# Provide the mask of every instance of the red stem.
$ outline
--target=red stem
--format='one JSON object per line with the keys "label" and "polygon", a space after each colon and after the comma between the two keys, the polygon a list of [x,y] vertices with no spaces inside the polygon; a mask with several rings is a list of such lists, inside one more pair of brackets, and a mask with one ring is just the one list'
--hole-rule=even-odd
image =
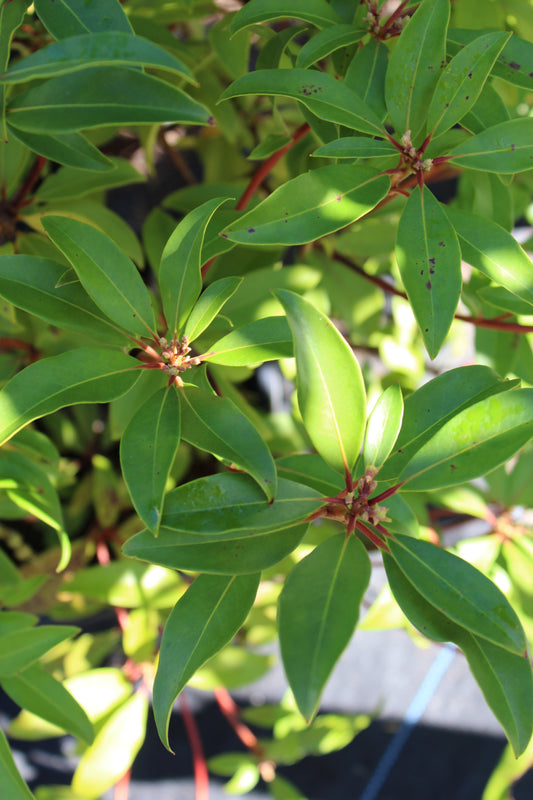
{"label": "red stem", "polygon": [[390,552],[386,544],[369,528],[365,524],[358,519],[355,524],[355,527],[368,538],[378,549],[383,550]]}
{"label": "red stem", "polygon": [[385,22],[381,29],[380,34],[382,37],[388,31],[394,22],[402,13],[404,9],[407,4],[408,0],[403,0],[398,7]]}
{"label": "red stem", "polygon": [[47,162],[47,159],[38,155],[36,159],[21,185],[10,202],[10,206],[17,212],[25,203],[25,199],[32,190],[40,176],[42,170]]}
{"label": "red stem", "polygon": [[400,483],[395,485],[384,491],[380,494],[368,500],[368,505],[375,505],[393,495],[403,486],[406,481],[405,480]]}
{"label": "red stem", "polygon": [[208,800],[209,796],[209,780],[206,762],[202,744],[198,728],[194,717],[189,708],[183,692],[181,692],[179,699],[182,716],[190,746],[193,759],[193,763],[195,782],[195,800]]}
{"label": "red stem", "polygon": [[239,708],[233,700],[228,692],[225,688],[221,687],[214,691],[215,698],[221,711],[236,734],[243,744],[255,755],[261,759],[263,756],[263,750],[257,738],[248,726],[244,724],[240,718]]}
{"label": "red stem", "polygon": [[129,788],[131,776],[131,768],[116,782],[114,789],[114,800],[128,800],[129,792]]}

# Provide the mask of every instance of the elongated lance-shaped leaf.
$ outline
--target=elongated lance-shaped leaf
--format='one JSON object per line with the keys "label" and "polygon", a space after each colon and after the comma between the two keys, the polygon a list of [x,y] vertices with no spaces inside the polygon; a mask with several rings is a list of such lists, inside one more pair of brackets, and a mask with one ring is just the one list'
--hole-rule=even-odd
{"label": "elongated lance-shaped leaf", "polygon": [[275,294],[285,308],[293,336],[298,378],[297,387],[298,403],[305,427],[316,449],[326,462],[340,473],[345,475],[351,472],[358,456],[363,438],[365,423],[366,395],[360,367],[350,347],[328,318],[300,296],[282,289]]}
{"label": "elongated lance-shaped leaf", "polygon": [[169,751],[168,725],[173,704],[182,689],[198,668],[230,641],[244,622],[253,604],[259,583],[260,574],[245,576],[216,576],[200,575],[178,602],[168,618],[162,638],[157,674],[154,682],[153,705],[155,719],[160,739]]}
{"label": "elongated lance-shaped leaf", "polygon": [[450,12],[450,0],[424,0],[420,5],[402,32],[389,60],[386,78],[385,92],[387,107],[396,133],[401,136],[407,131],[411,131],[413,142],[425,124],[429,104],[441,72],[446,65],[446,34]]}
{"label": "elongated lance-shaped leaf", "polygon": [[123,67],[113,67],[113,81],[109,81],[109,69],[105,67],[91,67],[80,71],[51,78],[42,84],[17,95],[7,107],[8,122],[15,128],[36,133],[43,131],[47,134],[64,133],[107,125],[150,124],[168,122],[179,122],[183,124],[208,124],[210,114],[205,107],[181,90],[157,78],[139,71]]}
{"label": "elongated lance-shaped leaf", "polygon": [[0,678],[2,678],[16,674],[34,662],[58,644],[79,633],[79,628],[73,626],[59,625],[42,625],[35,628],[14,631],[0,636]]}
{"label": "elongated lance-shaped leaf", "polygon": [[327,56],[339,49],[353,44],[363,38],[367,32],[366,30],[357,28],[352,25],[344,25],[340,24],[326,28],[314,36],[303,46],[298,55],[296,63],[296,67],[306,69]]}
{"label": "elongated lance-shaped leaf", "polygon": [[413,457],[400,475],[401,481],[407,481],[403,490],[412,491],[429,490],[459,484],[485,474],[509,459],[533,437],[533,389],[517,389],[510,392],[499,393],[484,399],[464,409],[450,419]]}
{"label": "elongated lance-shaped leaf", "polygon": [[218,280],[208,286],[202,294],[188,317],[184,333],[190,342],[194,341],[210,324],[221,310],[225,304],[232,296],[242,282],[243,278],[237,277],[226,277]]}
{"label": "elongated lance-shaped leaf", "polygon": [[50,215],[42,218],[42,225],[52,240],[73,266],[84,288],[94,301],[110,319],[126,331],[138,335],[149,335],[156,331],[155,321],[149,294],[135,265],[122,251],[115,242],[99,229],[75,219]]}
{"label": "elongated lance-shaped leaf", "polygon": [[199,296],[202,288],[201,267],[201,253],[206,228],[216,209],[228,199],[217,197],[206,202],[190,213],[179,223],[167,242],[163,251],[159,272],[159,284],[169,336],[180,336],[187,319]]}
{"label": "elongated lance-shaped leaf", "polygon": [[378,470],[387,459],[396,441],[401,427],[404,409],[402,391],[397,383],[388,387],[378,399],[369,417],[366,428],[363,452],[363,459],[365,467],[372,467]]}
{"label": "elongated lance-shaped leaf", "polygon": [[35,362],[14,376],[4,387],[0,393],[0,445],[31,421],[69,405],[80,403],[97,403],[108,402],[124,394],[134,385],[140,373],[135,367],[138,362],[122,353],[106,349],[82,348]]}
{"label": "elongated lance-shaped leaf", "polygon": [[193,82],[194,80],[188,68],[178,59],[148,40],[128,32],[111,31],[109,32],[89,33],[71,37],[54,43],[33,53],[20,61],[0,76],[0,83],[17,83],[69,73],[92,66],[147,66],[175,73]]}
{"label": "elongated lance-shaped leaf", "polygon": [[234,97],[246,95],[268,95],[289,97],[300,102],[321,119],[340,124],[371,135],[385,135],[385,131],[378,116],[356,93],[330,75],[312,70],[293,69],[281,70],[272,69],[255,71],[238,78],[221,96],[219,102]]}
{"label": "elongated lance-shaped leaf", "polygon": [[317,149],[312,155],[322,157],[356,159],[357,158],[380,158],[397,154],[397,150],[393,145],[386,141],[381,139],[372,139],[365,137],[345,137],[327,143]]}
{"label": "elongated lance-shaped leaf", "polygon": [[280,476],[287,479],[310,487],[327,497],[335,496],[345,488],[344,479],[334,470],[317,454],[306,453],[282,457],[275,462]]}
{"label": "elongated lance-shaped leaf", "polygon": [[[3,72],[8,65],[12,38],[22,21],[27,7],[25,0],[13,0],[9,3],[3,3],[0,7],[0,70]],[[0,85],[0,133],[3,139],[7,140],[5,121],[5,90],[4,86]]]}
{"label": "elongated lance-shaped leaf", "polygon": [[8,125],[7,129],[10,137],[13,137],[38,154],[63,165],[89,170],[95,170],[100,173],[113,170],[113,164],[111,160],[103,155],[86,137],[79,133],[58,134],[53,136],[42,133],[35,134],[15,129]]}
{"label": "elongated lance-shaped leaf", "polygon": [[123,475],[137,513],[150,530],[157,535],[160,523],[166,482],[175,457],[180,440],[180,403],[174,386],[169,386],[158,391],[147,400],[132,418],[121,439],[120,458]]}
{"label": "elongated lance-shaped leaf", "polygon": [[239,366],[253,365],[280,358],[293,357],[292,333],[286,318],[280,317],[265,317],[233,331],[211,345],[208,355],[204,357],[204,361],[220,364]]}
{"label": "elongated lance-shaped leaf", "polygon": [[463,259],[509,291],[529,304],[533,306],[533,266],[531,260],[525,251],[511,234],[495,222],[486,218],[458,209],[447,208],[446,211],[458,235]]}
{"label": "elongated lance-shaped leaf", "polygon": [[452,163],[465,168],[503,174],[520,172],[532,169],[533,165],[533,118],[527,117],[502,122],[487,129],[456,147],[449,154]]}
{"label": "elongated lance-shaped leaf", "polygon": [[473,634],[453,621],[428,601],[405,575],[390,556],[385,553],[383,559],[391,590],[402,610],[413,625],[429,638],[436,641],[453,641],[464,652],[470,668],[490,707],[504,729],[511,743],[516,755],[520,754],[529,742],[533,729],[533,676],[527,653],[519,655],[491,643],[484,638]]}
{"label": "elongated lance-shaped leaf", "polygon": [[35,800],[34,796],[20,774],[15,763],[9,744],[3,731],[0,728],[0,791],[2,796],[14,800]]}
{"label": "elongated lance-shaped leaf", "polygon": [[233,19],[230,29],[232,35],[245,28],[255,24],[288,17],[312,23],[320,28],[341,23],[342,20],[326,0],[252,0],[243,6]]}
{"label": "elongated lance-shaped leaf", "polygon": [[469,112],[477,100],[496,60],[512,34],[498,32],[484,35],[477,38],[456,55],[441,74],[431,101],[428,114],[428,129],[435,137],[449,129]]}
{"label": "elongated lance-shaped leaf", "polygon": [[[514,85],[522,87],[530,91],[533,90],[533,74],[530,67],[533,57],[533,42],[512,35],[506,43],[494,66],[492,74]],[[449,53],[454,54],[478,36],[478,32],[474,29],[449,29],[447,40],[447,49]]]}
{"label": "elongated lance-shaped leaf", "polygon": [[250,474],[269,500],[275,497],[277,480],[274,462],[267,445],[250,420],[227,398],[219,397],[192,386],[186,386],[179,392],[182,411],[182,434],[185,441],[229,461]]}
{"label": "elongated lance-shaped leaf", "polygon": [[431,191],[424,185],[422,192],[416,187],[412,192],[401,216],[397,234],[396,255],[402,280],[429,354],[432,359],[436,357],[450,328],[459,299],[462,285],[461,270],[461,254],[456,234],[443,209]]}
{"label": "elongated lance-shaped leaf", "polygon": [[390,178],[385,175],[376,175],[375,171],[365,167],[346,165],[330,165],[302,174],[279,187],[255,208],[224,229],[221,235],[233,241],[249,245],[282,244],[290,245],[307,243],[345,227],[373,209],[387,194],[390,187]]}
{"label": "elongated lance-shaped leaf", "polygon": [[388,64],[389,53],[386,43],[373,38],[357,50],[349,65],[344,78],[345,85],[354,90],[376,114],[381,121],[387,116],[385,97],[385,80]]}
{"label": "elongated lance-shaped leaf", "polygon": [[118,0],[109,0],[106,5],[105,14],[101,14],[103,10],[84,0],[55,0],[53,4],[45,0],[35,0],[35,9],[40,19],[54,38],[61,39],[89,32],[112,31],[120,31],[134,33],[129,20]]}
{"label": "elongated lance-shaped leaf", "polygon": [[322,691],[332,670],[353,634],[359,615],[359,608],[370,579],[371,570],[369,558],[362,543],[358,539],[341,534],[329,538],[293,568],[286,582],[279,601],[279,629],[281,652],[284,668],[298,708],[309,723],[317,711]]}

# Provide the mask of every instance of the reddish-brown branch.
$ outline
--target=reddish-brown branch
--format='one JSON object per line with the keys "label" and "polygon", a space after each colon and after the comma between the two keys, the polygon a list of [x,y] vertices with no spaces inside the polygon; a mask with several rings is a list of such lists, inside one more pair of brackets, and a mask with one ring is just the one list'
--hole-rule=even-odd
{"label": "reddish-brown branch", "polygon": [[388,546],[368,527],[364,523],[359,520],[355,521],[355,527],[369,539],[378,549],[383,550],[390,553]]}
{"label": "reddish-brown branch", "polygon": [[214,691],[215,698],[224,716],[238,737],[245,746],[250,751],[259,758],[263,757],[263,750],[257,738],[250,728],[241,721],[238,707],[231,697],[228,691],[225,688],[221,687]]}
{"label": "reddish-brown branch", "polygon": [[26,203],[26,198],[31,192],[39,178],[42,171],[48,159],[38,155],[31,168],[28,172],[24,180],[11,200],[9,204],[12,209],[16,211],[20,210]]}
{"label": "reddish-brown branch", "polygon": [[201,739],[197,725],[193,715],[190,710],[183,692],[179,696],[180,706],[183,720],[191,749],[195,781],[195,800],[208,800],[209,794],[209,780],[207,767]]}
{"label": "reddish-brown branch", "polygon": [[407,4],[408,0],[403,0],[397,8],[385,22],[380,31],[380,39],[389,31],[393,24],[402,14]]}

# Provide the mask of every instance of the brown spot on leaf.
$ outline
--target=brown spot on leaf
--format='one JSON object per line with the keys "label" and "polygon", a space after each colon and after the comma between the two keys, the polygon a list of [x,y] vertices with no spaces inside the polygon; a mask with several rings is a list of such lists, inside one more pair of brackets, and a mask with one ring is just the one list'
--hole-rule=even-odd
{"label": "brown spot on leaf", "polygon": [[432,285],[430,280],[428,280],[426,284],[426,288],[429,290],[433,289],[432,288]]}
{"label": "brown spot on leaf", "polygon": [[521,66],[521,65],[515,62],[509,62],[508,66],[512,69],[516,70],[520,70]]}
{"label": "brown spot on leaf", "polygon": [[255,229],[253,228],[249,228],[247,232],[250,233],[254,233],[255,231]]}

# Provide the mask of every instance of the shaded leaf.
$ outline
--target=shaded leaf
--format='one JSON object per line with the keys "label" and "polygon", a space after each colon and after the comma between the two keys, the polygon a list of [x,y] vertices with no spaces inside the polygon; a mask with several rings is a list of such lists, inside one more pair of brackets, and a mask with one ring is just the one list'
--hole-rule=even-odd
{"label": "shaded leaf", "polygon": [[464,168],[480,170],[502,174],[513,173],[529,170],[533,168],[533,118],[527,117],[503,122],[485,130],[456,147],[449,153],[450,161]]}
{"label": "shaded leaf", "polygon": [[276,464],[280,477],[306,485],[325,496],[335,496],[346,487],[342,477],[325,462],[318,454],[299,454],[284,457],[277,460]]}
{"label": "shaded leaf", "polygon": [[357,42],[364,37],[367,31],[363,29],[359,29],[352,25],[345,25],[339,24],[324,29],[309,40],[301,49],[297,57],[296,63],[296,67],[305,69],[309,67],[339,49],[348,46]]}
{"label": "shaded leaf", "polygon": [[387,141],[380,139],[372,139],[365,137],[343,137],[343,138],[329,142],[321,146],[318,150],[314,151],[313,156],[354,159],[357,158],[370,158],[394,155],[398,153],[397,149]]}
{"label": "shaded leaf", "polygon": [[79,628],[65,625],[43,625],[35,628],[25,628],[0,635],[0,678],[8,677],[26,668],[58,644],[75,635],[79,632]]}
{"label": "shaded leaf", "polygon": [[266,361],[292,357],[293,349],[291,330],[285,317],[279,316],[261,318],[251,323],[230,333],[211,345],[207,355],[202,359],[207,362],[237,366],[244,366],[262,363]]}
{"label": "shaded leaf", "polygon": [[359,47],[349,65],[345,77],[345,85],[360,95],[362,99],[375,113],[382,121],[387,113],[385,98],[385,79],[388,66],[389,52],[386,43],[372,38],[363,47]]}
{"label": "shaded leaf", "polygon": [[[39,202],[50,203],[67,200],[71,201],[95,192],[143,182],[147,179],[125,158],[111,157],[108,160],[113,169],[107,171],[104,175],[73,167],[60,169],[46,177],[34,195]],[[71,136],[75,138],[78,134],[70,134],[63,137]],[[69,207],[64,211],[67,215]],[[77,209],[77,204],[72,210]],[[109,236],[113,238],[111,232]]]}
{"label": "shaded leaf", "polygon": [[85,137],[79,133],[58,134],[53,136],[42,133],[33,133],[18,130],[8,126],[9,136],[13,137],[41,156],[61,164],[87,170],[96,170],[99,174],[112,169],[112,161],[106,157]]}
{"label": "shaded leaf", "polygon": [[[24,17],[27,6],[26,0],[11,0],[11,2],[3,2],[0,7],[0,69],[3,73],[9,62],[12,40]],[[5,123],[5,87],[0,85],[0,133],[3,140],[7,140],[7,135]]]}
{"label": "shaded leaf", "polygon": [[340,23],[341,19],[326,0],[252,0],[239,10],[233,19],[230,30],[233,35],[238,31],[255,24],[281,18],[289,17],[309,22],[320,28]]}
{"label": "shaded leaf", "polygon": [[52,3],[47,0],[35,0],[35,8],[40,19],[54,38],[59,39],[74,36],[88,32],[109,31],[122,31],[132,33],[132,28],[119,0],[108,0],[104,15],[101,10],[85,0],[56,0]]}
{"label": "shaded leaf", "polygon": [[243,280],[241,277],[226,277],[218,280],[208,286],[198,300],[191,312],[187,320],[184,333],[190,342],[194,341],[210,324],[215,318],[228,300],[235,292]]}
{"label": "shaded leaf", "polygon": [[[514,85],[522,87],[531,91],[533,87],[533,76],[531,70],[531,65],[533,61],[533,43],[514,35],[507,41],[493,69],[494,75]],[[490,32],[468,29],[450,29],[448,33],[447,44],[448,51],[454,54],[481,33],[486,33]]]}
{"label": "shaded leaf", "polygon": [[34,796],[30,791],[17,769],[10,747],[3,731],[0,728],[0,792],[3,797],[10,798],[10,800],[35,800]]}

